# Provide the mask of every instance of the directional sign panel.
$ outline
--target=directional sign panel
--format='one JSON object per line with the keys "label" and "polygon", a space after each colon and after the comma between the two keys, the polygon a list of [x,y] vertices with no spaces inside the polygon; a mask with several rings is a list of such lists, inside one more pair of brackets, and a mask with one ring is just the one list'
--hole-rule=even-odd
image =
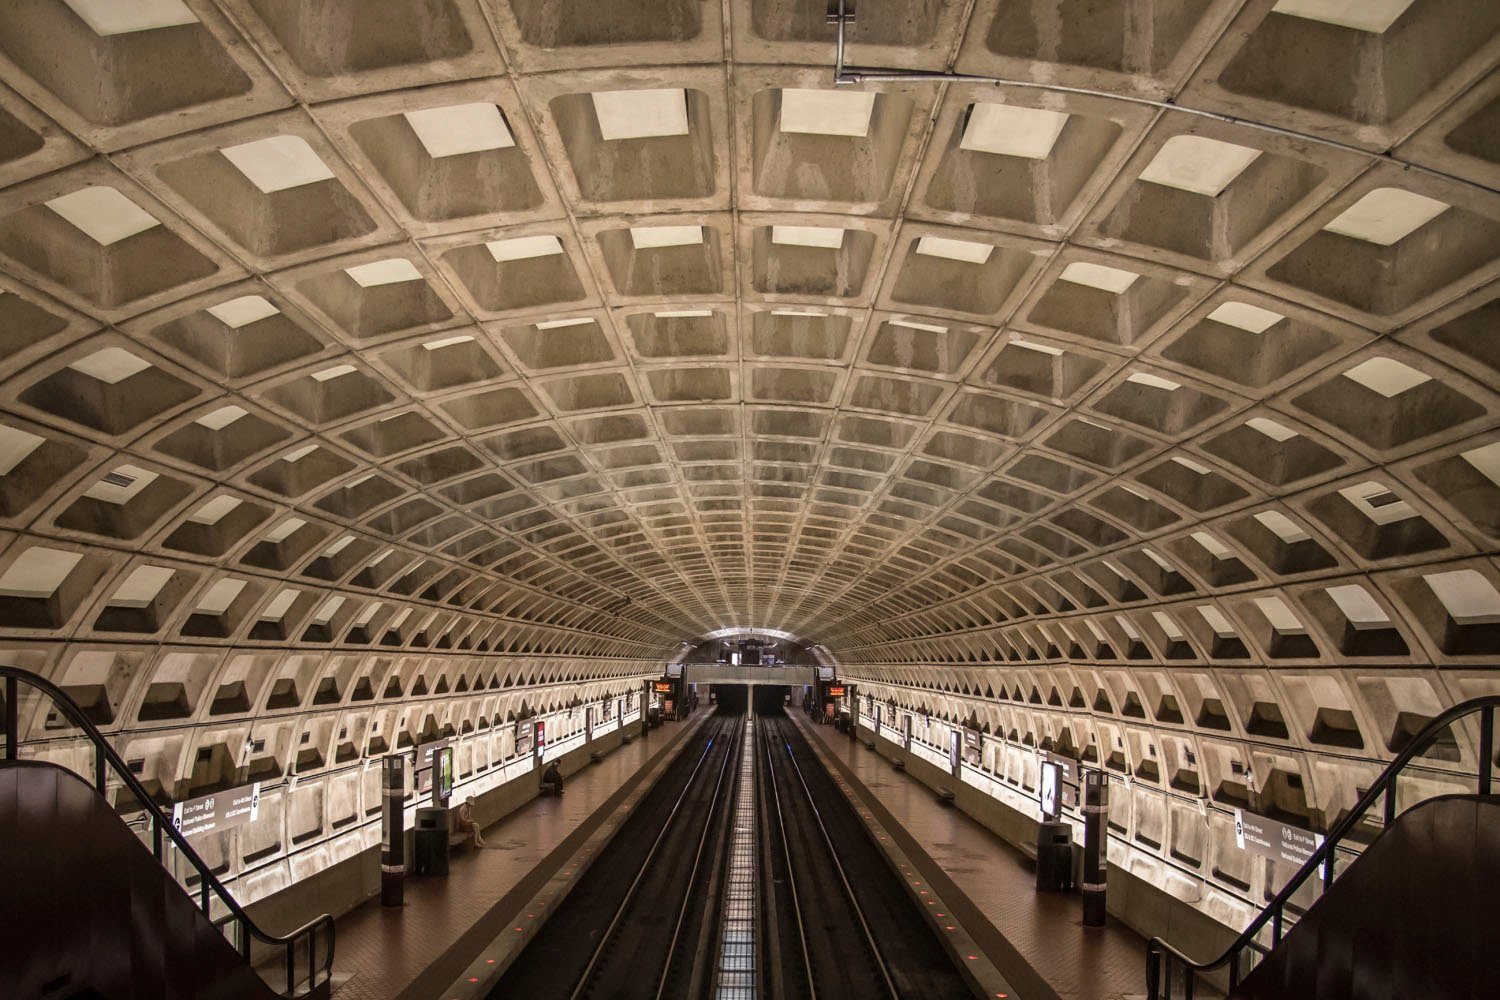
{"label": "directional sign panel", "polygon": [[258,818],[261,785],[258,783],[175,803],[173,807],[173,824],[183,835],[191,837],[235,827]]}
{"label": "directional sign panel", "polygon": [[1239,848],[1289,864],[1296,868],[1306,863],[1324,840],[1323,836],[1273,819],[1237,809],[1235,813],[1235,829],[1236,843]]}

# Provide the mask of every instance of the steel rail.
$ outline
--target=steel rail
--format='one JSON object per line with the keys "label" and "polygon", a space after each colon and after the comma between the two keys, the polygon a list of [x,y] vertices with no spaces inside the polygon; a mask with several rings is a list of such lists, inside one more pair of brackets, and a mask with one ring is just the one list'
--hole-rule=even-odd
{"label": "steel rail", "polygon": [[[726,806],[732,789],[725,790],[725,778],[732,763],[737,762],[743,747],[743,721],[732,724],[737,735],[726,753],[707,811],[703,828],[700,833],[692,864],[684,884],[684,893],[678,912],[655,994],[656,1000],[662,1000],[665,994],[673,957],[677,952],[684,924],[694,896],[693,887],[698,875],[716,817],[720,815],[721,798]],[[721,852],[715,863],[715,872],[710,873],[710,884],[724,860]],[[701,952],[694,959],[695,968],[704,958]]]}
{"label": "steel rail", "polygon": [[674,803],[615,913],[603,933],[578,981],[568,995],[571,1000],[579,1000],[588,990],[596,970],[609,949],[622,922],[664,841],[672,830],[674,822],[688,796],[695,786],[698,776],[716,741],[727,729],[721,724],[708,742]]}
{"label": "steel rail", "polygon": [[[764,738],[767,784],[770,790],[770,802],[773,809],[786,870],[787,887],[792,904],[810,1000],[817,1000],[817,989],[798,889],[790,851],[790,840],[787,834],[786,821],[781,805],[779,791],[774,777],[773,742],[769,731],[773,724],[771,720],[763,720],[759,731]],[[768,867],[764,877],[769,882],[772,874]],[[778,741],[780,737],[778,724],[776,735]],[[768,886],[766,898],[771,898]]]}
{"label": "steel rail", "polygon": [[[833,869],[837,875],[880,974],[888,995],[899,1000],[900,994],[895,985],[883,953],[878,944],[855,894],[836,848],[823,820],[816,799],[807,783],[804,773],[791,751],[790,744],[783,742],[787,749],[787,757],[793,768],[819,830]],[[779,737],[781,724],[777,722],[777,732]]]}

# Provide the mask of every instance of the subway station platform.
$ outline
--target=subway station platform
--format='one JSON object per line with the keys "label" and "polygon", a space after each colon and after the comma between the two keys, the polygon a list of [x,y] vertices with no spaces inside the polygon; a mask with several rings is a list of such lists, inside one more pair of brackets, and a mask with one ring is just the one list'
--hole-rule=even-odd
{"label": "subway station platform", "polygon": [[473,958],[505,932],[542,887],[555,878],[572,878],[564,866],[573,863],[590,837],[623,814],[711,709],[703,708],[682,722],[667,722],[659,729],[648,731],[567,777],[566,794],[559,798],[534,798],[483,829],[484,849],[454,848],[447,877],[406,877],[402,907],[384,907],[377,896],[337,921],[334,1000],[425,1000],[446,995],[445,989],[461,977]]}
{"label": "subway station platform", "polygon": [[[568,777],[565,797],[533,799],[484,828],[485,849],[455,848],[447,877],[407,877],[402,907],[383,907],[377,897],[338,920],[338,950],[334,966],[335,1000],[402,1000],[446,996],[448,987],[463,980],[470,964],[514,928],[527,941],[539,925],[538,914],[524,912],[551,881],[564,888],[584,871],[579,862],[591,837],[624,818],[636,794],[644,790],[712,708],[708,705],[688,719],[642,735]],[[789,711],[835,773],[862,815],[873,815],[962,922],[968,933],[1023,1000],[1127,1000],[1143,994],[1144,941],[1114,919],[1103,929],[1082,926],[1079,896],[1036,893],[1031,860],[962,811],[939,803],[932,790],[857,740],[826,726],[812,725],[797,711]]]}
{"label": "subway station platform", "polygon": [[917,866],[922,876],[944,899],[991,962],[1004,974],[1022,1000],[1127,1000],[1144,994],[1145,941],[1112,918],[1104,928],[1083,927],[1079,895],[1037,893],[1031,860],[958,808],[940,803],[934,791],[856,739],[829,726],[812,725],[801,713],[789,712],[852,791],[858,807],[873,814]]}

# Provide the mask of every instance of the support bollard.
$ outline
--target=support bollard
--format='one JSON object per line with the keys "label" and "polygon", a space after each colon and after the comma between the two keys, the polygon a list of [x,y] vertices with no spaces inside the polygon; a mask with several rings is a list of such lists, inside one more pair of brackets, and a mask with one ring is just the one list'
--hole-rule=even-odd
{"label": "support bollard", "polygon": [[1085,833],[1082,889],[1083,901],[1083,922],[1085,926],[1104,926],[1106,919],[1107,860],[1106,847],[1109,787],[1107,774],[1098,770],[1089,770],[1084,773],[1084,801],[1083,806]]}
{"label": "support bollard", "polygon": [[382,791],[383,797],[381,875],[381,902],[383,906],[403,906],[405,865],[404,836],[404,797],[405,755],[393,754],[384,757],[382,763]]}

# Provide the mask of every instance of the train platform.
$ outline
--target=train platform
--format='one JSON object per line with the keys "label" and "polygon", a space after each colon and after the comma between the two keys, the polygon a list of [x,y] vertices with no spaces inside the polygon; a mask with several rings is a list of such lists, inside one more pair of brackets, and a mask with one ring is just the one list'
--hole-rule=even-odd
{"label": "train platform", "polygon": [[788,711],[853,795],[857,807],[873,814],[896,838],[901,849],[960,919],[975,942],[1011,984],[1019,1000],[1129,1000],[1144,995],[1144,939],[1112,918],[1104,928],[1083,927],[1078,895],[1037,893],[1032,861],[961,810],[938,805],[932,790],[857,740],[828,726],[813,725],[800,712]]}
{"label": "train platform", "polygon": [[620,747],[568,777],[564,797],[535,798],[483,829],[484,849],[455,849],[447,877],[407,877],[402,907],[383,907],[376,896],[338,920],[333,1000],[425,1000],[446,995],[446,989],[464,974],[473,957],[504,932],[545,884],[565,873],[560,869],[573,862],[583,844],[602,827],[617,820],[713,708],[706,705],[681,722],[671,722]]}

